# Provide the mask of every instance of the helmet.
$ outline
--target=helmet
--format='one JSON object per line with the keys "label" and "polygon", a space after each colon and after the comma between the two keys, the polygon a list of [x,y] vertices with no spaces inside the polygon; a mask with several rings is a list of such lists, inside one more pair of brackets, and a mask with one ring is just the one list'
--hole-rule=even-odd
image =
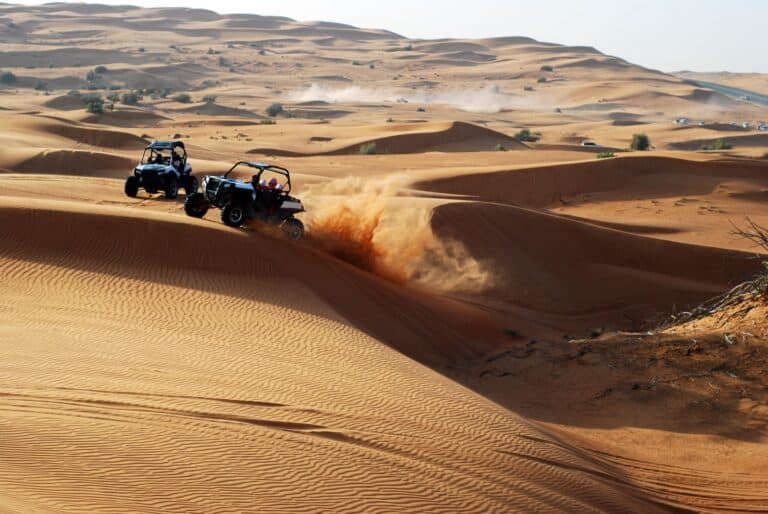
{"label": "helmet", "polygon": [[278,182],[276,178],[274,177],[270,179],[269,183],[269,187],[270,189],[274,189],[277,185]]}

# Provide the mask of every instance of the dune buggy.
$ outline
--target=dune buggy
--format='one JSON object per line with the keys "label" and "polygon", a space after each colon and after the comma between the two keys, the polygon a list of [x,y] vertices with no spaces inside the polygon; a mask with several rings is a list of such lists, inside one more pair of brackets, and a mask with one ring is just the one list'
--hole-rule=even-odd
{"label": "dune buggy", "polygon": [[[304,235],[304,224],[293,216],[304,211],[303,203],[297,198],[290,196],[291,188],[290,172],[285,168],[258,162],[238,161],[223,176],[205,176],[202,180],[202,190],[188,195],[185,201],[185,212],[191,217],[202,218],[211,206],[221,209],[221,219],[227,226],[240,227],[250,220],[256,220],[279,227],[290,239],[300,239]],[[241,166],[256,170],[250,181],[241,181],[228,177],[234,170]]]}
{"label": "dune buggy", "polygon": [[140,188],[151,194],[163,191],[167,199],[173,199],[177,197],[179,187],[183,187],[187,195],[196,192],[198,185],[197,178],[191,175],[192,169],[189,163],[184,143],[180,141],[154,141],[145,148],[140,162],[134,170],[133,175],[127,177],[125,184],[125,194],[130,197],[135,197]]}

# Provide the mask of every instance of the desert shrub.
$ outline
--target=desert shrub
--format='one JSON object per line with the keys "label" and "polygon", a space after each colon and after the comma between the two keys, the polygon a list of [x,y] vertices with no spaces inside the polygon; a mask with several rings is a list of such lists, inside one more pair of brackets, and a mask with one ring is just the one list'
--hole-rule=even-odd
{"label": "desert shrub", "polygon": [[37,79],[34,85],[34,89],[37,90],[47,90],[48,88],[48,83],[40,79]]}
{"label": "desert shrub", "polygon": [[358,153],[362,155],[374,155],[378,153],[375,142],[370,142],[364,144],[359,147]]}
{"label": "desert shrub", "polygon": [[190,95],[186,93],[182,93],[175,95],[173,98],[176,102],[183,103],[187,104],[192,102],[192,99]]}
{"label": "desert shrub", "polygon": [[413,49],[413,45],[409,44],[402,49],[405,51],[412,51]]}
{"label": "desert shrub", "polygon": [[631,142],[630,149],[638,151],[644,151],[649,149],[651,145],[650,138],[645,134],[634,134]]}
{"label": "desert shrub", "polygon": [[133,92],[128,92],[130,93],[124,93],[121,97],[121,102],[126,105],[134,105],[138,104],[139,100],[139,95]]}
{"label": "desert shrub", "polygon": [[548,65],[543,65],[542,67],[541,65],[540,71],[547,72],[551,72],[553,71],[553,67]]}
{"label": "desert shrub", "polygon": [[268,118],[266,119],[261,119],[260,122],[261,125],[274,125],[277,123],[276,120]]}
{"label": "desert shrub", "polygon": [[597,159],[602,159],[611,158],[615,157],[615,153],[612,151],[607,151],[605,152],[601,152],[596,155]]}
{"label": "desert shrub", "polygon": [[394,121],[394,119],[390,117],[391,118],[389,118],[385,121],[388,123],[393,123]]}
{"label": "desert shrub", "polygon": [[519,132],[515,134],[514,138],[522,142],[534,142],[538,140],[539,136],[531,133],[530,129],[524,128],[519,131]]}
{"label": "desert shrub", "polygon": [[537,83],[546,83],[548,81],[547,77],[541,77],[537,79]]}
{"label": "desert shrub", "polygon": [[506,152],[507,150],[507,149],[503,144],[499,143],[495,146],[495,150],[498,151]]}
{"label": "desert shrub", "polygon": [[71,90],[67,92],[68,97],[69,96],[73,96],[77,97],[81,96],[81,92],[78,90]]}
{"label": "desert shrub", "polygon": [[114,91],[121,89],[121,86],[116,84],[111,84],[108,89]]}
{"label": "desert shrub", "polygon": [[732,149],[732,145],[724,139],[720,139],[711,144],[705,144],[701,146],[701,150],[728,150]]}
{"label": "desert shrub", "polygon": [[171,88],[165,88],[158,93],[160,97],[161,98],[166,98],[173,92]]}
{"label": "desert shrub", "polygon": [[0,72],[0,84],[3,84],[8,85],[16,83],[17,79],[16,75],[9,71],[3,71],[5,72]]}
{"label": "desert shrub", "polygon": [[145,48],[143,47],[139,47],[138,50],[138,52],[143,53],[145,52]]}
{"label": "desert shrub", "polygon": [[263,49],[260,49],[258,53],[260,54],[258,55],[265,56],[266,54],[266,50],[262,48]]}
{"label": "desert shrub", "polygon": [[106,104],[106,108],[111,111],[113,111],[115,107],[114,104],[115,103],[110,102],[112,103]]}
{"label": "desert shrub", "polygon": [[95,94],[90,94],[83,97],[86,105],[86,111],[90,113],[99,114],[103,113],[104,107],[104,103],[101,95]]}
{"label": "desert shrub", "polygon": [[111,93],[105,98],[111,102],[118,102],[120,99],[120,95],[117,93]]}
{"label": "desert shrub", "polygon": [[284,108],[282,104],[278,103],[272,103],[266,110],[267,115],[271,117],[275,117],[279,115],[280,114],[284,113]]}
{"label": "desert shrub", "polygon": [[764,154],[762,158],[765,160],[768,160],[768,152]]}
{"label": "desert shrub", "polygon": [[523,90],[529,92],[534,91],[534,88],[531,86],[524,86]]}
{"label": "desert shrub", "polygon": [[99,77],[99,75],[94,71],[92,70],[87,73],[85,78],[87,82],[92,82],[96,81]]}
{"label": "desert shrub", "polygon": [[215,55],[220,54],[220,52],[215,50],[214,49],[209,47],[207,51],[207,54],[210,55]]}
{"label": "desert shrub", "polygon": [[218,65],[222,67],[225,67],[229,65],[228,61],[222,56],[219,56],[218,61]]}
{"label": "desert shrub", "polygon": [[100,65],[98,66],[96,66],[93,71],[97,74],[101,75],[107,72],[107,70],[106,66]]}
{"label": "desert shrub", "polygon": [[215,95],[206,95],[204,96],[203,96],[202,100],[207,103],[215,103],[217,96]]}
{"label": "desert shrub", "polygon": [[370,63],[369,65],[369,69],[375,69],[375,65],[374,63]]}
{"label": "desert shrub", "polygon": [[9,29],[14,29],[18,27],[17,24],[11,21],[9,21],[5,23],[6,27],[11,28]]}
{"label": "desert shrub", "polygon": [[362,63],[356,60],[353,60],[351,65],[360,66]]}

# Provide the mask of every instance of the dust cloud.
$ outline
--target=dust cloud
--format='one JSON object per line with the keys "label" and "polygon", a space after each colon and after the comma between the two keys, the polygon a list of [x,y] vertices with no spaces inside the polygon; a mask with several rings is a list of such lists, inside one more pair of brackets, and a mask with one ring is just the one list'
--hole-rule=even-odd
{"label": "dust cloud", "polygon": [[377,179],[365,179],[355,176],[310,186],[303,196],[307,209],[308,235],[313,245],[334,256],[360,268],[398,283],[413,283],[442,292],[465,293],[478,293],[491,287],[493,277],[488,266],[472,257],[459,241],[438,239],[431,230],[432,207],[422,199],[400,196],[407,183],[406,177],[395,176]]}

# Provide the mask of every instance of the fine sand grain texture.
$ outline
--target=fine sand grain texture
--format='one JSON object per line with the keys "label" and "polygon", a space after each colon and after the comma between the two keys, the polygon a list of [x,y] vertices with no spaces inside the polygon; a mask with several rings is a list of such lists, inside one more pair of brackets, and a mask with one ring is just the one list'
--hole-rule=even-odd
{"label": "fine sand grain texture", "polygon": [[[749,222],[768,227],[768,140],[755,126],[766,115],[758,96],[744,100],[736,89],[765,93],[765,75],[664,74],[584,46],[572,47],[515,37],[468,40],[411,40],[386,30],[258,15],[220,15],[209,10],[54,3],[36,6],[0,5],[0,70],[14,74],[0,86],[0,512],[768,512],[768,330],[765,295],[746,289],[720,310],[694,308],[762,272],[767,250],[733,234]],[[293,192],[305,205],[306,238],[292,243],[256,222],[237,230],[223,225],[217,208],[199,220],[185,216],[182,197],[168,201],[162,192],[126,197],[124,182],[151,140],[183,140],[195,176],[221,175],[237,160],[264,161],[291,169]],[[629,143],[638,132],[650,136],[650,150],[631,153]],[[243,167],[234,178],[252,179]]]}

